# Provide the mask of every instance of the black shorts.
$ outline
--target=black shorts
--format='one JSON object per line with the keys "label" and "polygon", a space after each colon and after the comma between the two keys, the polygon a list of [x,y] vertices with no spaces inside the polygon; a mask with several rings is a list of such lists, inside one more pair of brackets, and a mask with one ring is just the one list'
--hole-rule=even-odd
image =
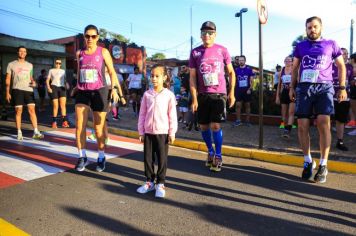
{"label": "black shorts", "polygon": [[289,89],[283,89],[280,97],[280,103],[283,104],[289,104],[293,101],[290,100],[289,93]]}
{"label": "black shorts", "polygon": [[108,107],[108,90],[107,86],[97,90],[88,91],[90,90],[78,90],[77,94],[75,99],[76,99],[75,103],[78,104],[83,104],[88,106],[93,110],[91,111],[102,112],[106,112]]}
{"label": "black shorts", "polygon": [[205,125],[213,122],[216,123],[220,123],[223,117],[225,117],[226,107],[226,95],[222,94],[199,94],[198,97],[198,107],[197,111],[198,115],[198,123],[201,124]]}
{"label": "black shorts", "polygon": [[65,87],[59,87],[51,85],[53,86],[51,86],[52,92],[53,93],[49,93],[50,97],[52,100],[57,99],[62,97],[66,97],[66,92]]}
{"label": "black shorts", "polygon": [[341,123],[346,123],[348,120],[349,110],[350,106],[350,102],[348,101],[343,101],[339,103],[339,102],[334,100],[334,110],[335,108],[334,116],[335,120],[340,122]]}
{"label": "black shorts", "polygon": [[356,100],[356,86],[350,86],[350,99]]}
{"label": "black shorts", "polygon": [[251,93],[249,94],[247,94],[247,90],[235,90],[235,96],[236,102],[242,102],[240,101],[247,102],[251,102],[252,98],[251,100]]}
{"label": "black shorts", "polygon": [[35,103],[34,92],[27,91],[15,89],[12,90],[11,101],[13,106],[20,106],[32,104],[35,105]]}
{"label": "black shorts", "polygon": [[142,95],[143,93],[142,94],[142,89],[141,88],[139,89],[131,88],[130,90],[129,88],[129,92],[130,96],[132,94]]}
{"label": "black shorts", "polygon": [[38,93],[40,98],[45,98],[46,92],[45,88],[37,88]]}

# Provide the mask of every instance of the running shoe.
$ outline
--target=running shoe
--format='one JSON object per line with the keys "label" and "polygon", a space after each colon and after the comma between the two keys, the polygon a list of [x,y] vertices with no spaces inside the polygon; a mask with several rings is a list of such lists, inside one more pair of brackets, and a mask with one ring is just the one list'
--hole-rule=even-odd
{"label": "running shoe", "polygon": [[75,167],[76,170],[82,172],[80,171],[84,171],[86,166],[90,163],[89,162],[87,158],[88,157],[81,157],[77,159],[79,160],[78,161]]}
{"label": "running shoe", "polygon": [[153,191],[155,188],[155,186],[153,182],[147,181],[143,184],[143,185],[138,188],[137,191],[139,193],[144,194],[148,192]]}
{"label": "running shoe", "polygon": [[155,197],[160,198],[164,198],[166,193],[166,192],[164,184],[157,184],[155,188],[156,189],[155,196]]}
{"label": "running shoe", "polygon": [[283,138],[288,139],[290,138],[290,131],[288,130],[284,130],[282,136]]}
{"label": "running shoe", "polygon": [[336,148],[342,151],[348,151],[348,149],[345,145],[343,141],[337,141],[336,146]]}
{"label": "running shoe", "polygon": [[222,163],[222,158],[215,155],[213,159],[213,163],[211,165],[210,170],[214,172],[219,172],[221,171]]}
{"label": "running shoe", "polygon": [[68,122],[69,121],[63,121],[62,123],[62,127],[65,128],[69,128],[70,126]]}
{"label": "running shoe", "polygon": [[322,166],[320,164],[317,172],[314,177],[314,181],[317,183],[325,183],[326,181],[326,177],[328,173],[328,171],[327,166]]}
{"label": "running shoe", "polygon": [[33,139],[40,140],[44,138],[44,135],[43,134],[39,132],[40,133],[34,133],[32,137]]}
{"label": "running shoe", "polygon": [[213,162],[214,154],[210,153],[208,153],[206,163],[205,162],[206,167],[211,167],[211,166]]}
{"label": "running shoe", "polygon": [[352,136],[356,136],[356,128],[355,130],[348,132],[348,135]]}
{"label": "running shoe", "polygon": [[348,122],[345,126],[345,128],[349,128],[348,129],[352,128],[356,128],[356,121],[354,120],[352,120]]}
{"label": "running shoe", "polygon": [[312,176],[313,169],[315,169],[316,165],[315,161],[310,162],[312,163],[306,162],[304,162],[304,165],[302,175],[302,179],[309,180]]}
{"label": "running shoe", "polygon": [[52,126],[53,129],[57,129],[58,127],[57,126],[57,122],[52,122],[51,128]]}
{"label": "running shoe", "polygon": [[23,136],[22,133],[18,133],[17,138],[18,141],[22,141],[23,140]]}
{"label": "running shoe", "polygon": [[298,126],[293,124],[292,127],[294,129],[298,128],[296,127]]}
{"label": "running shoe", "polygon": [[242,125],[242,122],[240,120],[236,120],[233,125],[234,126],[236,127]]}
{"label": "running shoe", "polygon": [[89,140],[96,141],[96,138],[95,133],[92,133],[87,137]]}
{"label": "running shoe", "polygon": [[280,129],[284,129],[285,127],[284,122],[282,121],[279,126]]}
{"label": "running shoe", "polygon": [[105,156],[104,158],[98,158],[97,163],[96,171],[99,172],[101,172],[105,170],[105,166],[106,162]]}

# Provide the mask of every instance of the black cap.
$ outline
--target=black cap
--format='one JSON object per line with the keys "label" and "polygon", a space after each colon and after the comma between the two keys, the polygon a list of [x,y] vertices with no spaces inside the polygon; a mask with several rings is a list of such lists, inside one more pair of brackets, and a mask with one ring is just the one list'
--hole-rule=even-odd
{"label": "black cap", "polygon": [[207,21],[203,23],[200,29],[201,30],[212,30],[216,31],[216,27],[214,23],[210,21]]}

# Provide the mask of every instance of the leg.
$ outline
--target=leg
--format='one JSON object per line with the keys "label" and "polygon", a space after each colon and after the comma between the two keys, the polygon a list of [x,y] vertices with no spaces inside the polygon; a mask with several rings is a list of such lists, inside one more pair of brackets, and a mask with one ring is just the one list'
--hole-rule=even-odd
{"label": "leg", "polygon": [[157,180],[157,184],[164,184],[165,182],[166,173],[167,169],[168,146],[168,135],[162,134],[160,135],[156,135],[156,145],[154,146],[158,161]]}
{"label": "leg", "polygon": [[241,109],[242,103],[243,102],[240,101],[236,102],[236,120],[242,121],[241,120]]}
{"label": "leg", "polygon": [[317,126],[319,133],[320,151],[321,159],[323,159],[327,160],[329,154],[331,142],[330,122],[330,116],[326,115],[318,115],[317,120],[318,125]]}
{"label": "leg", "polygon": [[154,182],[155,178],[154,165],[154,156],[152,155],[155,155],[153,148],[153,135],[149,134],[145,134],[144,141],[144,170],[146,178],[146,181],[153,182]]}
{"label": "leg", "polygon": [[245,102],[245,106],[246,118],[246,122],[249,123],[250,123],[250,102]]}
{"label": "leg", "polygon": [[30,116],[31,124],[32,122],[33,129],[37,129],[37,118],[35,108],[35,104],[29,104],[27,105],[28,109],[28,112]]}
{"label": "leg", "polygon": [[79,150],[87,148],[86,147],[86,126],[88,118],[88,114],[90,109],[87,105],[82,104],[78,104],[75,106],[76,122],[76,141],[77,147]]}
{"label": "leg", "polygon": [[310,142],[309,129],[310,123],[309,119],[303,118],[302,119],[298,119],[298,136],[299,140],[302,150],[304,156],[309,155],[310,155]]}
{"label": "leg", "polygon": [[295,108],[295,102],[294,104],[293,102],[289,104],[288,115],[288,125],[292,125],[291,126],[294,124]]}
{"label": "leg", "polygon": [[54,99],[52,100],[53,110],[53,116],[55,119],[58,115],[58,99]]}
{"label": "leg", "polygon": [[281,111],[282,121],[283,121],[285,125],[287,125],[288,119],[288,105],[286,104],[281,104]]}
{"label": "leg", "polygon": [[104,151],[105,145],[104,126],[104,125],[106,122],[106,117],[107,111],[101,112],[94,111],[93,113],[94,127],[96,135],[98,148],[99,151]]}
{"label": "leg", "polygon": [[[66,117],[66,97],[60,97],[59,99],[59,103],[61,111],[61,113],[62,117]],[[57,109],[58,112],[58,107]],[[58,102],[57,105],[58,106]]]}
{"label": "leg", "polygon": [[23,107],[22,105],[20,106],[16,106],[15,109],[16,116],[15,120],[16,122],[16,126],[17,130],[21,130],[22,116]]}

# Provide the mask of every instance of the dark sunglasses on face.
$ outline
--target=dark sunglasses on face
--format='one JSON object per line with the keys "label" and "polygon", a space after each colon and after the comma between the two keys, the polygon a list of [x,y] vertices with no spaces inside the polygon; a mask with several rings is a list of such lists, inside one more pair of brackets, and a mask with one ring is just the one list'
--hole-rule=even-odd
{"label": "dark sunglasses on face", "polygon": [[201,31],[201,36],[205,36],[207,34],[210,36],[214,34],[216,32],[214,31]]}
{"label": "dark sunglasses on face", "polygon": [[87,34],[86,33],[85,38],[88,39],[93,38],[91,39],[96,39],[98,35],[89,35]]}

